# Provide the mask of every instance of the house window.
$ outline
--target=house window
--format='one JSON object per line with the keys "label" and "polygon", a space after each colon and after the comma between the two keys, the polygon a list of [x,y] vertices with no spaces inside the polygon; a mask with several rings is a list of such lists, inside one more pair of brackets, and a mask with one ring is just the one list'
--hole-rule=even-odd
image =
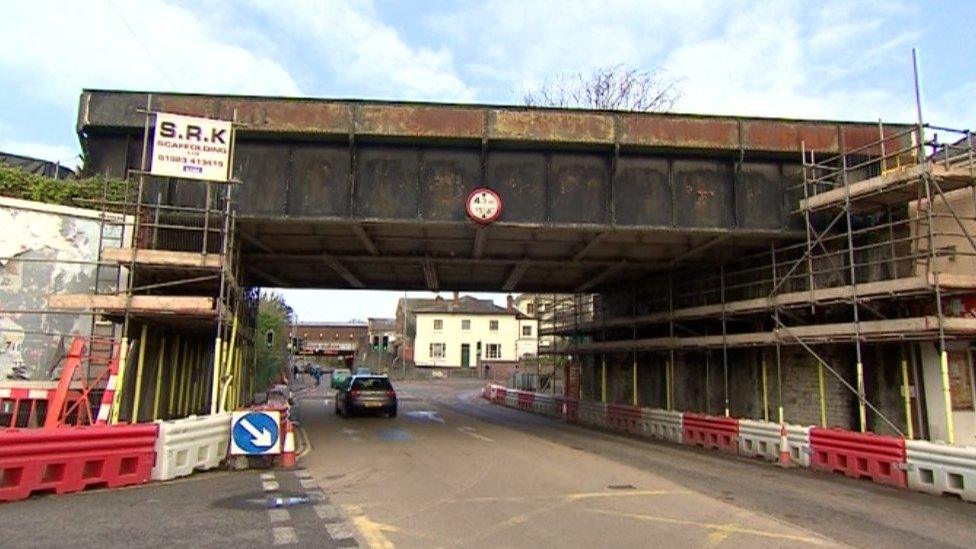
{"label": "house window", "polygon": [[430,343],[430,358],[444,358],[446,354],[446,345],[443,343]]}
{"label": "house window", "polygon": [[461,322],[461,329],[465,331],[469,331],[471,328],[471,320],[469,319],[463,319]]}
{"label": "house window", "polygon": [[526,313],[529,315],[534,315],[535,313],[535,305],[532,301],[526,305]]}
{"label": "house window", "polygon": [[443,328],[443,320],[441,319],[434,319],[433,324],[433,329],[436,330],[442,330]]}
{"label": "house window", "polygon": [[489,330],[492,331],[498,331],[499,327],[499,321],[497,320],[490,320],[489,323]]}
{"label": "house window", "polygon": [[531,337],[532,335],[532,326],[530,325],[526,325],[522,326],[522,336],[527,337]]}
{"label": "house window", "polygon": [[499,344],[490,343],[486,345],[486,358],[491,359],[501,359],[501,345]]}

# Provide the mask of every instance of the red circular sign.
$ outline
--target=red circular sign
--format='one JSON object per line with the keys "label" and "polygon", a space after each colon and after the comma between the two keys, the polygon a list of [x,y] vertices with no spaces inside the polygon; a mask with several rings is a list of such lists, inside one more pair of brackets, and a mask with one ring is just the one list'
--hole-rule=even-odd
{"label": "red circular sign", "polygon": [[502,201],[499,195],[493,190],[486,188],[478,188],[471,192],[466,201],[466,211],[468,216],[474,221],[481,224],[488,224],[496,220],[501,215],[502,209]]}

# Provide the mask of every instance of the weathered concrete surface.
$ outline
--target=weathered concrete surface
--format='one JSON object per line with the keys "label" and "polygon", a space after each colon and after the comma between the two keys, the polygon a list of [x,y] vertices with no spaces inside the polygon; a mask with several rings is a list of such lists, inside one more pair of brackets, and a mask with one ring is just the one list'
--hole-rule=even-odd
{"label": "weathered concrete surface", "polygon": [[[76,334],[84,336],[90,332],[92,316],[82,315],[39,314],[47,309],[47,295],[61,293],[91,293],[95,286],[97,253],[99,237],[99,212],[0,197],[0,272],[0,324],[0,378],[49,379],[71,340],[57,334]],[[105,238],[119,240],[119,225],[106,224]]]}

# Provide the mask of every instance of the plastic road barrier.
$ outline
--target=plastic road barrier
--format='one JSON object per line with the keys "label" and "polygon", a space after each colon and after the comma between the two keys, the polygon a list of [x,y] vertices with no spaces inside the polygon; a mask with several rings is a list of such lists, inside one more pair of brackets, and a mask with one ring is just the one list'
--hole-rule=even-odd
{"label": "plastic road barrier", "polygon": [[738,439],[739,423],[737,419],[731,418],[705,415],[685,412],[682,419],[683,434],[682,443],[718,450],[729,453],[738,453]]}
{"label": "plastic road barrier", "polygon": [[154,449],[158,428],[156,424],[101,426],[0,431],[0,501],[12,501],[24,499],[39,491],[48,491],[60,494],[77,492],[93,486],[112,488],[148,482],[154,461]]}
{"label": "plastic road barrier", "polygon": [[585,401],[578,401],[578,412],[579,422],[585,425],[597,427],[606,427],[607,405],[603,403],[583,400]]}
{"label": "plastic road barrier", "polygon": [[[738,455],[763,459],[774,462],[779,461],[781,426],[777,423],[753,420],[739,419]],[[810,428],[787,424],[787,442],[790,460],[794,466],[810,467],[810,449],[809,436]]]}
{"label": "plastic road barrier", "polygon": [[506,407],[517,408],[518,406],[518,398],[520,391],[512,389],[506,389],[505,392],[505,399],[504,403]]}
{"label": "plastic road barrier", "polygon": [[526,411],[533,411],[533,404],[535,396],[535,393],[527,391],[517,391],[517,397],[516,404],[518,409]]}
{"label": "plastic road barrier", "polygon": [[682,412],[645,408],[641,411],[647,426],[647,434],[653,437],[677,443],[682,443]]}
{"label": "plastic road barrier", "polygon": [[41,383],[26,381],[16,381],[17,386],[9,386],[7,382],[0,386],[0,429],[7,427],[16,428],[38,427],[42,425],[55,390],[48,382]]}
{"label": "plastic road barrier", "polygon": [[556,410],[556,402],[552,395],[536,394],[533,403],[533,412],[550,417],[557,417],[561,414]]}
{"label": "plastic road barrier", "polygon": [[607,426],[612,429],[633,434],[644,434],[644,419],[640,408],[634,406],[618,404],[609,404],[607,407]]}
{"label": "plastic road barrier", "polygon": [[866,478],[878,483],[907,488],[907,481],[905,469],[906,451],[905,440],[899,437],[877,435],[870,433],[858,433],[841,429],[827,429],[814,427],[810,429],[811,465],[812,469],[841,473],[854,478]]}
{"label": "plastic road barrier", "polygon": [[223,413],[210,416],[191,416],[177,420],[155,422],[159,425],[159,434],[155,444],[156,462],[151,474],[152,480],[167,480],[192,474],[196,470],[208,470],[218,467],[227,456],[230,433],[231,413]]}
{"label": "plastic road barrier", "polygon": [[957,447],[925,441],[906,440],[907,474],[908,485],[911,489],[938,495],[945,494],[954,494],[967,501],[976,503],[976,447]]}

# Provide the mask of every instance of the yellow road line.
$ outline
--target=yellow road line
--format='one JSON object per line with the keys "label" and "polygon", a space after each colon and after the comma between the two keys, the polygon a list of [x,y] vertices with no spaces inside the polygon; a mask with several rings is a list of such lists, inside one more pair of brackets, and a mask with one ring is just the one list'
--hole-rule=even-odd
{"label": "yellow road line", "polygon": [[634,519],[644,521],[687,526],[695,526],[717,532],[722,532],[728,535],[734,533],[800,542],[816,545],[828,545],[826,541],[818,538],[739,527],[734,525],[726,525],[686,520],[660,516],[636,514],[623,512],[610,511],[595,509],[584,509],[588,512]]}

